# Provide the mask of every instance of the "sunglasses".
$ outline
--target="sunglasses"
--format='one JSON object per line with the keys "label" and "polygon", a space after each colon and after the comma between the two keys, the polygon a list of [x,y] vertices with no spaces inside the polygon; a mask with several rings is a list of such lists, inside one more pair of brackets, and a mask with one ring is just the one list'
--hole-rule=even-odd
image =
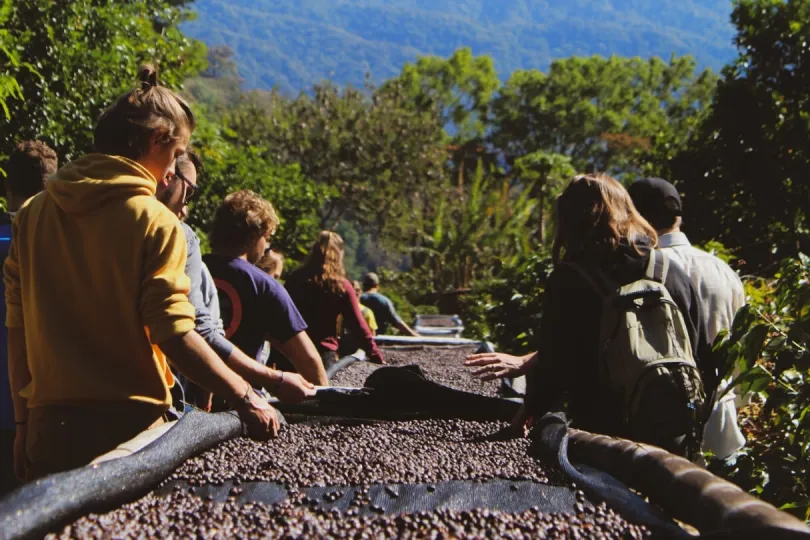
{"label": "sunglasses", "polygon": [[186,186],[186,188],[184,196],[183,205],[186,205],[193,199],[197,192],[197,186],[195,185],[178,170],[177,169],[173,175],[183,181]]}

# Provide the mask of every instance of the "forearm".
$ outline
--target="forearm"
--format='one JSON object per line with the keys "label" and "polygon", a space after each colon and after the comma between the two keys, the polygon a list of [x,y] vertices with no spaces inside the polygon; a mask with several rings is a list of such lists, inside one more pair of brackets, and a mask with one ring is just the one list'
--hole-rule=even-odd
{"label": "forearm", "polygon": [[20,391],[28,385],[31,381],[31,376],[27,361],[27,352],[25,340],[25,330],[21,327],[8,328],[8,371],[15,418],[16,422],[26,422],[28,417],[27,400],[20,396]]}
{"label": "forearm", "polygon": [[397,328],[404,334],[413,337],[419,337],[419,334],[412,329],[408,324],[401,320],[396,323]]}
{"label": "forearm", "polygon": [[304,330],[303,331],[284,342],[273,341],[272,346],[280,351],[287,358],[292,362],[296,369],[306,380],[315,385],[320,386],[328,386],[328,379],[321,358],[311,340]]}
{"label": "forearm", "polygon": [[254,359],[248,356],[238,348],[234,348],[226,361],[227,365],[236,373],[255,387],[261,387],[267,385],[268,381],[273,381],[278,380],[282,377],[280,372],[267,367]]}
{"label": "forearm", "polygon": [[159,344],[160,348],[167,356],[172,364],[191,380],[203,388],[228,400],[239,400],[245,395],[247,384],[244,379],[227,366],[194,330],[183,335],[171,338]]}

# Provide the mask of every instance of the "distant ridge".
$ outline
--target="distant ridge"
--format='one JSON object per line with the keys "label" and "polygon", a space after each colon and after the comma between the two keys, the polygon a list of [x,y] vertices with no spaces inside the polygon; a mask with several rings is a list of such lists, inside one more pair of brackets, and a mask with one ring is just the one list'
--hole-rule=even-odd
{"label": "distant ridge", "polygon": [[725,0],[196,0],[190,7],[200,15],[196,21],[185,24],[184,31],[210,45],[228,44],[234,51],[246,88],[279,88],[288,93],[297,93],[324,79],[361,86],[368,71],[376,82],[398,74],[404,63],[426,54],[449,56],[457,47],[470,46],[475,54],[491,54],[503,81],[514,70],[524,68],[547,68],[553,59],[577,55],[663,56],[693,54],[701,66],[718,69],[734,57],[733,30],[729,20],[732,2]]}

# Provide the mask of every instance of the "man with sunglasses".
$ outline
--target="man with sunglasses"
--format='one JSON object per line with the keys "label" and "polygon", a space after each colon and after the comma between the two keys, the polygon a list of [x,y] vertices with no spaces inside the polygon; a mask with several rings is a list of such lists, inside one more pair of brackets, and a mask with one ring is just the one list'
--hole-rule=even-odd
{"label": "man with sunglasses", "polygon": [[[197,180],[202,170],[202,162],[194,152],[188,152],[176,160],[174,169],[157,186],[156,197],[180,219],[182,228],[186,236],[187,256],[185,271],[191,282],[189,300],[195,309],[195,330],[224,361],[232,369],[255,387],[268,389],[282,401],[295,402],[315,394],[314,387],[299,375],[270,369],[258,363],[225,338],[220,316],[216,290],[213,279],[202,261],[199,239],[193,229],[184,222],[188,214],[188,204],[197,191]],[[210,406],[212,396],[178,374],[177,378],[186,395],[177,400],[177,404],[185,396],[185,402],[207,410]]]}

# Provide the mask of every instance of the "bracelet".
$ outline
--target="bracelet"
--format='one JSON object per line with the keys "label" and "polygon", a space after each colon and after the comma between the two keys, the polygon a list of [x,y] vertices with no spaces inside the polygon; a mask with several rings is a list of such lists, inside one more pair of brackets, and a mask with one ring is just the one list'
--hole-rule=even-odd
{"label": "bracelet", "polygon": [[278,386],[282,384],[284,379],[284,371],[279,370],[280,376],[280,377],[274,384],[274,386]]}

